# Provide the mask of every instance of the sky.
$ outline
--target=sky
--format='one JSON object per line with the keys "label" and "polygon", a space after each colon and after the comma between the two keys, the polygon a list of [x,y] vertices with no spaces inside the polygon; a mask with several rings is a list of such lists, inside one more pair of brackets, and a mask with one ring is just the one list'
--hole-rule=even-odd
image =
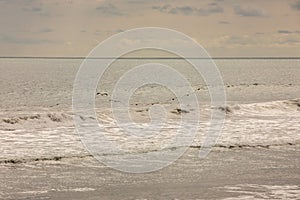
{"label": "sky", "polygon": [[159,27],[172,29],[183,33],[194,39],[206,49],[212,57],[236,57],[240,56],[255,57],[300,57],[300,0],[254,0],[250,1],[242,0],[112,0],[0,0],[0,56],[37,56],[84,57],[102,41],[113,35],[133,28],[150,27]]}

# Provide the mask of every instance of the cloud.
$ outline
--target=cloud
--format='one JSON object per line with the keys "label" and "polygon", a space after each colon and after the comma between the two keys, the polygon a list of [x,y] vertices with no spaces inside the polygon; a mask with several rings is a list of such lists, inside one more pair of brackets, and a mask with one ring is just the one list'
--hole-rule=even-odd
{"label": "cloud", "polygon": [[300,1],[298,1],[294,3],[289,6],[294,10],[300,10]]}
{"label": "cloud", "polygon": [[277,43],[277,44],[282,45],[295,45],[300,43],[300,39],[289,38],[285,38],[285,39],[278,40]]}
{"label": "cloud", "polygon": [[96,10],[100,13],[104,15],[113,16],[121,16],[125,15],[124,13],[120,11],[117,7],[110,3],[106,4],[108,5],[103,5],[96,7]]}
{"label": "cloud", "polygon": [[300,37],[299,35],[300,31],[282,30],[278,30],[276,35],[275,33],[272,38],[274,45],[274,46],[289,47],[294,47],[299,46],[300,42]]}
{"label": "cloud", "polygon": [[167,4],[166,5],[160,6],[153,6],[152,9],[157,10],[161,12],[169,12],[172,7],[170,6],[172,5]]}
{"label": "cloud", "polygon": [[282,34],[300,34],[300,31],[296,31],[282,30],[278,30],[277,33]]}
{"label": "cloud", "polygon": [[31,6],[33,7],[25,6],[27,7],[23,7],[22,10],[28,12],[34,13],[39,15],[42,16],[50,16],[50,13],[46,11],[41,7],[37,6]]}
{"label": "cloud", "polygon": [[197,9],[195,8],[193,8],[189,6],[182,6],[184,7],[179,7],[171,8],[168,12],[173,14],[177,14],[190,15],[197,11]]}
{"label": "cloud", "polygon": [[289,34],[294,33],[292,31],[284,30],[278,30],[277,33],[282,34]]}
{"label": "cloud", "polygon": [[235,6],[234,8],[235,14],[240,15],[238,16],[249,17],[265,17],[267,16],[263,10],[256,8],[251,7],[247,7]]}
{"label": "cloud", "polygon": [[116,33],[120,33],[126,31],[123,29],[118,29],[117,28]]}
{"label": "cloud", "polygon": [[255,44],[256,42],[253,37],[251,37],[247,35],[237,36],[239,35],[225,35],[221,37],[216,39],[214,42],[216,46],[220,47],[220,46],[229,48],[239,46],[247,46]]}
{"label": "cloud", "polygon": [[230,24],[230,22],[222,20],[223,21],[219,21],[219,24]]}
{"label": "cloud", "polygon": [[1,36],[0,34],[0,41],[7,43],[22,44],[27,45],[25,44],[30,44],[34,45],[39,44],[59,44],[62,42],[60,41],[51,40],[47,39],[27,38],[19,38],[14,36],[2,34]]}
{"label": "cloud", "polygon": [[162,0],[150,0],[152,1],[148,0],[128,0],[127,3],[132,4],[143,4],[148,3],[153,4],[153,3],[161,1]]}
{"label": "cloud", "polygon": [[255,35],[225,35],[220,37],[213,40],[212,46],[220,48],[220,47],[229,49],[240,48],[255,48],[266,47],[270,48],[277,47],[294,47],[299,46],[300,42],[300,37],[297,35],[291,35],[283,34],[285,35],[271,34],[262,34],[258,32],[259,34],[255,33]]}
{"label": "cloud", "polygon": [[41,29],[40,32],[42,33],[46,33],[53,32],[53,29],[49,28],[43,28],[45,29]]}
{"label": "cloud", "polygon": [[161,6],[153,6],[152,9],[157,10],[164,13],[174,14],[189,15],[196,15],[205,16],[218,13],[222,13],[224,11],[222,7],[215,3],[211,3],[199,8],[198,8],[190,6],[182,6],[172,7],[172,6],[168,4]]}
{"label": "cloud", "polygon": [[243,35],[241,36],[230,36],[225,39],[227,39],[226,43],[230,44],[239,45],[244,45],[244,46],[246,45],[255,44],[256,42],[253,37],[251,37],[247,35]]}
{"label": "cloud", "polygon": [[243,48],[256,48],[261,46],[265,46],[273,43],[273,40],[271,36],[259,33],[259,34],[253,33],[255,34],[233,35],[224,35],[213,40],[211,45],[214,47],[221,48],[233,49],[236,48],[236,49]]}
{"label": "cloud", "polygon": [[42,8],[38,7],[32,7],[28,9],[25,8],[25,10],[35,12],[41,12],[42,10]]}

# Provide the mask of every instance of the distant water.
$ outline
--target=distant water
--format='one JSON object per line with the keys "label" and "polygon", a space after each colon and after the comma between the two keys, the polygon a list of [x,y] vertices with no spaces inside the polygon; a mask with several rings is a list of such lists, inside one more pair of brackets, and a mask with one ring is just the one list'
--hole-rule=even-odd
{"label": "distant water", "polygon": [[[44,107],[61,105],[59,106],[69,107],[71,103],[73,83],[78,69],[82,62],[82,59],[0,59],[0,84],[1,88],[0,95],[1,107],[32,106],[40,106]],[[298,98],[300,90],[300,59],[217,59],[215,62],[221,72],[227,91],[227,98],[229,101],[250,102],[260,102]],[[204,83],[200,76],[195,76],[195,71],[183,60],[170,60],[166,59],[160,60],[140,60],[120,60],[114,63],[108,70],[101,81],[101,85],[98,89],[99,92],[111,93],[114,86],[119,77],[125,73],[128,69],[143,63],[155,62],[165,64],[173,67],[188,78],[192,85],[196,90],[198,86],[204,87]],[[202,100],[208,100],[204,92]]]}
{"label": "distant water", "polygon": [[[89,155],[83,147],[74,129],[73,116],[71,108],[73,83],[78,69],[83,59],[7,59],[1,58],[0,63],[0,104],[0,148],[1,154],[0,161],[40,159],[46,158],[80,156]],[[300,59],[218,59],[214,60],[220,71],[223,78],[228,100],[228,108],[220,109],[220,112],[228,112],[223,132],[216,146],[223,149],[238,148],[267,148],[271,146],[292,145],[300,145]],[[163,87],[150,85],[140,88],[133,97],[130,104],[134,118],[147,121],[149,107],[153,104],[161,104],[167,107],[167,114],[171,117],[162,133],[151,140],[131,141],[121,134],[111,114],[111,96],[115,83],[124,73],[133,67],[142,64],[151,62],[160,63],[171,66],[187,78],[190,82],[199,101],[202,118],[200,122],[200,130],[192,145],[199,148],[203,141],[208,123],[210,109],[209,104],[209,94],[202,78],[196,75],[195,70],[183,60],[175,59],[122,59],[113,63],[100,81],[97,89],[96,102],[97,116],[100,121],[105,124],[107,135],[119,145],[125,148],[128,153],[155,150],[160,150],[178,127],[178,120],[181,113],[176,112],[177,104],[176,97]]]}

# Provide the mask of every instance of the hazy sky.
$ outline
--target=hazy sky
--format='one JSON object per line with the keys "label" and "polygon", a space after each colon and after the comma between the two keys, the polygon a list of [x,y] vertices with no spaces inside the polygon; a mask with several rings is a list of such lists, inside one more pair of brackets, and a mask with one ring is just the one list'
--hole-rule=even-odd
{"label": "hazy sky", "polygon": [[152,26],[170,28],[184,33],[197,40],[213,56],[300,56],[300,0],[200,0],[105,0],[0,0],[0,56],[85,56],[101,41],[116,33],[133,28]]}

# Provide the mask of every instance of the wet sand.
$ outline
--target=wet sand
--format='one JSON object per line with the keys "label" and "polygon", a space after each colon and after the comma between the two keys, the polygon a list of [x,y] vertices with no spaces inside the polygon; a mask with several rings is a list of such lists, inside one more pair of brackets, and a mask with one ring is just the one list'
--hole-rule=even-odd
{"label": "wet sand", "polygon": [[184,156],[170,166],[159,171],[145,174],[131,174],[119,172],[111,169],[99,163],[91,157],[77,158],[64,158],[54,161],[37,161],[33,162],[0,164],[1,190],[0,195],[1,199],[298,199],[300,195],[300,188],[299,183],[300,177],[299,146],[280,146],[268,148],[236,148],[232,149],[218,148],[211,152],[207,158],[203,159],[197,158],[198,149],[190,148]]}

